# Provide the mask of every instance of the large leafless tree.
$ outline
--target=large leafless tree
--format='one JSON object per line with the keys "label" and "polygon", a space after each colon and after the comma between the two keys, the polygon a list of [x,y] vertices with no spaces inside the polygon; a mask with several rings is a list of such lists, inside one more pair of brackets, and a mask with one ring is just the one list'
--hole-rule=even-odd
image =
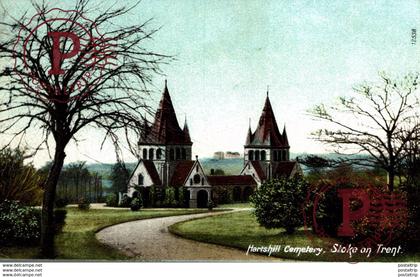
{"label": "large leafless tree", "polygon": [[407,149],[411,149],[412,145],[420,140],[419,134],[420,126],[420,99],[418,91],[419,73],[409,73],[402,78],[392,78],[384,73],[380,73],[380,82],[373,84],[365,83],[354,88],[354,95],[340,98],[337,104],[329,106],[322,104],[316,106],[309,112],[313,117],[327,123],[326,128],[320,129],[313,133],[314,138],[333,147],[338,154],[367,154],[369,158],[358,158],[354,156],[350,159],[353,163],[364,165],[379,165],[388,173],[388,187],[391,192],[394,188],[394,180],[402,165],[407,159],[409,154]]}
{"label": "large leafless tree", "polygon": [[34,13],[28,12],[19,18],[8,17],[1,24],[2,28],[8,32],[0,38],[0,76],[0,133],[4,138],[7,133],[9,140],[3,146],[18,141],[22,141],[32,128],[38,132],[37,138],[41,138],[41,144],[31,146],[36,149],[44,147],[53,153],[53,162],[44,186],[44,192],[42,212],[42,255],[50,258],[54,256],[54,227],[53,211],[57,184],[66,155],[66,147],[75,136],[89,126],[104,130],[105,136],[99,139],[98,144],[110,139],[116,146],[130,134],[138,135],[143,124],[144,114],[149,111],[146,99],[154,74],[161,73],[160,65],[171,60],[168,56],[155,53],[145,46],[158,29],[150,27],[150,20],[127,26],[121,25],[122,20],[134,7],[115,8],[106,10],[99,9],[87,0],[77,0],[72,10],[58,9],[45,2],[32,2]]}

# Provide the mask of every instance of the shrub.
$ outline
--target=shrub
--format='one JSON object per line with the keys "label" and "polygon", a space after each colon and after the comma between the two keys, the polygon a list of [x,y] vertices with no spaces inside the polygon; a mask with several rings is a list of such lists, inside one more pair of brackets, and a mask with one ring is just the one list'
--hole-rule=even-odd
{"label": "shrub", "polygon": [[275,228],[285,228],[287,233],[293,233],[296,228],[303,225],[303,219],[302,206],[305,200],[309,185],[299,176],[292,178],[282,178],[277,180],[273,180],[263,184],[255,193],[251,198],[251,202],[255,205],[255,212],[258,223],[268,229]]}
{"label": "shrub", "polygon": [[130,207],[132,199],[127,195],[125,193],[122,197],[121,202],[119,206],[122,207]]}
{"label": "shrub", "polygon": [[180,187],[178,188],[179,200],[179,207],[189,207],[189,201],[190,193],[186,187]]}
{"label": "shrub", "polygon": [[26,154],[24,150],[6,148],[1,150],[0,151],[0,202],[7,200],[15,200],[27,205],[39,205],[42,201],[42,194],[43,192],[41,187],[43,180],[43,176],[30,164],[25,164],[25,158]]}
{"label": "shrub", "polygon": [[211,200],[210,201],[209,199],[208,204],[207,206],[209,211],[213,210],[213,209],[215,206],[214,202]]}
{"label": "shrub", "polygon": [[90,202],[89,200],[85,198],[82,198],[79,200],[78,207],[81,210],[89,210],[90,208]]}
{"label": "shrub", "polygon": [[0,245],[28,245],[38,244],[40,239],[41,217],[41,210],[30,207],[23,206],[20,202],[16,201],[5,200],[0,205]]}
{"label": "shrub", "polygon": [[106,206],[111,207],[117,207],[118,205],[118,201],[117,196],[113,193],[106,196]]}
{"label": "shrub", "polygon": [[132,211],[136,211],[140,210],[140,209],[142,206],[142,201],[140,197],[136,197],[132,199],[130,208],[131,208]]}
{"label": "shrub", "polygon": [[68,199],[66,198],[60,198],[56,200],[55,203],[56,208],[65,208],[69,203]]}
{"label": "shrub", "polygon": [[230,204],[234,202],[233,199],[233,194],[231,189],[223,187],[218,186],[213,188],[214,194],[214,200],[216,205],[223,204]]}
{"label": "shrub", "polygon": [[56,234],[61,232],[65,224],[66,214],[67,216],[67,211],[63,209],[58,209],[54,211],[54,215],[55,231]]}
{"label": "shrub", "polygon": [[175,189],[172,187],[166,187],[165,189],[164,204],[162,204],[166,207],[176,207],[178,203],[176,200],[175,195]]}

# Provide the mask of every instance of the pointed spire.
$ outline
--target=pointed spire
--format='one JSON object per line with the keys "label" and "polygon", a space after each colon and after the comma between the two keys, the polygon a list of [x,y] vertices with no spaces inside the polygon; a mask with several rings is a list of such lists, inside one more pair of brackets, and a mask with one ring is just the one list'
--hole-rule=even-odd
{"label": "pointed spire", "polygon": [[249,127],[246,139],[245,145],[247,145],[251,144],[252,140],[251,122],[251,118],[249,118]]}
{"label": "pointed spire", "polygon": [[251,138],[249,145],[255,145],[262,146],[260,145],[270,146],[283,147],[283,138],[278,128],[274,114],[269,97],[269,88],[267,88],[267,95],[262,113],[258,122],[257,128],[256,128],[255,132],[251,134],[250,138]]}
{"label": "pointed spire", "polygon": [[189,130],[187,122],[187,118],[185,114],[184,125],[183,129],[185,140],[186,141],[191,141],[190,134],[189,135]]}
{"label": "pointed spire", "polygon": [[269,85],[267,85],[267,93],[266,91],[267,95],[267,99],[269,96]]}
{"label": "pointed spire", "polygon": [[142,141],[146,143],[167,144],[187,144],[191,145],[192,143],[189,137],[189,133],[187,139],[184,131],[180,128],[172,102],[167,85],[167,80],[165,80],[165,85],[160,103],[155,115],[154,122],[150,128],[150,132],[148,136]]}
{"label": "pointed spire", "polygon": [[289,146],[289,145],[286,129],[286,124],[284,124],[283,133],[282,132],[283,141],[285,146]]}

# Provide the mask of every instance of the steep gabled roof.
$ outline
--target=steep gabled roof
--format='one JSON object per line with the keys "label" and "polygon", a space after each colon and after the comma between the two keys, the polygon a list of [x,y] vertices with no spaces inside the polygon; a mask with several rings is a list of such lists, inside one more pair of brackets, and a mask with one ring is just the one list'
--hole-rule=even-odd
{"label": "steep gabled roof", "polygon": [[261,166],[261,164],[257,161],[250,161],[250,162],[254,168],[260,180],[265,180],[267,176],[266,176],[265,172]]}
{"label": "steep gabled roof", "polygon": [[154,185],[162,186],[162,183],[160,179],[159,175],[153,162],[154,161],[146,160],[142,160],[143,163],[148,173],[151,178]]}
{"label": "steep gabled roof", "polygon": [[282,134],[280,133],[268,95],[267,96],[266,101],[256,129],[254,133],[252,133],[248,129],[248,133],[245,146],[259,146],[282,147],[288,147],[288,144]]}
{"label": "steep gabled roof", "polygon": [[274,178],[283,177],[290,177],[292,173],[296,165],[297,167],[297,162],[295,161],[283,161],[275,164],[275,165],[273,168],[273,176]]}
{"label": "steep gabled roof", "polygon": [[214,186],[221,185],[252,185],[250,186],[256,185],[255,179],[252,176],[248,175],[238,175],[222,176],[218,176],[210,175],[212,176],[207,176],[207,179],[210,184],[210,185]]}
{"label": "steep gabled roof", "polygon": [[185,144],[190,145],[192,144],[189,133],[188,128],[181,129],[178,123],[176,115],[168,89],[166,81],[165,82],[165,86],[161,100],[159,106],[155,115],[154,122],[151,127],[145,129],[145,131],[139,143],[168,144]]}
{"label": "steep gabled roof", "polygon": [[170,182],[171,186],[179,187],[180,186],[184,185],[185,181],[192,169],[195,163],[195,161],[180,161],[176,166],[175,170]]}

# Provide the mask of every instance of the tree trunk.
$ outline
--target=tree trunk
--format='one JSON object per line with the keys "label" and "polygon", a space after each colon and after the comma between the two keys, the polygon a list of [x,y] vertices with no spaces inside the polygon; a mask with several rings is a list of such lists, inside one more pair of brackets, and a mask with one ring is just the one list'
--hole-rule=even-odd
{"label": "tree trunk", "polygon": [[57,143],[55,151],[54,159],[53,164],[50,170],[44,189],[44,193],[42,210],[41,225],[41,253],[42,257],[47,258],[55,258],[54,243],[54,205],[56,192],[56,188],[59,178],[61,172],[63,167],[65,156],[66,156],[64,150],[65,146],[61,146]]}
{"label": "tree trunk", "polygon": [[388,171],[388,189],[391,193],[394,189],[394,185],[395,173],[393,169],[392,169]]}

